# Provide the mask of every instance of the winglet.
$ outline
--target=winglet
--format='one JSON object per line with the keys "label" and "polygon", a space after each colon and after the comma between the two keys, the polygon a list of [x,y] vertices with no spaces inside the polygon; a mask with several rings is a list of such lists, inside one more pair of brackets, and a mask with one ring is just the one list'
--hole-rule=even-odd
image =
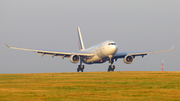
{"label": "winglet", "polygon": [[174,44],[171,49],[172,51],[174,47]]}
{"label": "winglet", "polygon": [[5,44],[9,49],[10,47],[6,42]]}

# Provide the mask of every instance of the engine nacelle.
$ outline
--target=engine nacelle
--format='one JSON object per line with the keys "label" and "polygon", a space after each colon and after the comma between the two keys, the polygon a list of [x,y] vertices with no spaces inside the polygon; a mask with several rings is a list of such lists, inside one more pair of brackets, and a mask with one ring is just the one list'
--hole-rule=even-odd
{"label": "engine nacelle", "polygon": [[79,62],[80,58],[79,55],[71,55],[70,60],[72,63],[76,63]]}
{"label": "engine nacelle", "polygon": [[124,63],[128,64],[132,63],[134,59],[133,56],[129,55],[126,55],[124,58]]}

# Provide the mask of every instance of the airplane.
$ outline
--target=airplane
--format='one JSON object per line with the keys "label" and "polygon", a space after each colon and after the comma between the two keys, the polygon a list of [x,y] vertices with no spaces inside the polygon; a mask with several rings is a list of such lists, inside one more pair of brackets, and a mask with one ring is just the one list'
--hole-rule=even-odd
{"label": "airplane", "polygon": [[47,55],[51,55],[53,59],[54,56],[58,56],[62,57],[63,60],[66,56],[66,58],[70,58],[70,60],[72,63],[76,63],[80,62],[80,65],[78,65],[77,72],[83,72],[85,67],[82,63],[87,64],[94,64],[103,63],[107,61],[109,61],[110,64],[107,70],[108,72],[116,70],[115,69],[115,65],[113,65],[114,61],[117,61],[117,59],[123,58],[124,63],[128,64],[132,63],[136,56],[142,56],[142,58],[146,55],[152,53],[157,53],[161,52],[172,51],[174,46],[174,44],[171,49],[156,51],[147,51],[129,52],[117,52],[118,50],[118,46],[116,42],[111,40],[108,40],[93,46],[89,48],[85,49],[82,38],[80,29],[79,27],[77,28],[79,41],[79,51],[73,51],[49,50],[41,50],[29,49],[23,48],[11,47],[6,43],[5,43],[8,48],[21,50],[28,51],[36,52],[37,54],[41,54],[41,56]]}

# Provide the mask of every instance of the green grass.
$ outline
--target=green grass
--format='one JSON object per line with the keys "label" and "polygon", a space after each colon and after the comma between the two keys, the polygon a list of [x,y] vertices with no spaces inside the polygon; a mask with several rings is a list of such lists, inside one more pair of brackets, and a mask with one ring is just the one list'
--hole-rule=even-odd
{"label": "green grass", "polygon": [[180,72],[155,72],[133,71],[128,71],[126,72],[95,72],[73,73],[57,73],[23,74],[0,74],[0,100],[5,100],[3,101],[10,100],[18,101],[25,100],[53,100],[51,101],[58,100],[98,100],[154,100],[180,100]]}

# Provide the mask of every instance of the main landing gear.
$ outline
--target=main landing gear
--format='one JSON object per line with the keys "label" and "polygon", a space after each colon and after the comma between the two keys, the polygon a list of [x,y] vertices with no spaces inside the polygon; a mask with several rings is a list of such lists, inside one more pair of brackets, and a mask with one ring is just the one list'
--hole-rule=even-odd
{"label": "main landing gear", "polygon": [[115,65],[109,65],[108,72],[116,70],[115,69]]}
{"label": "main landing gear", "polygon": [[113,64],[112,62],[110,66],[109,64],[108,72],[112,71],[113,73],[115,69],[115,65],[111,65]]}
{"label": "main landing gear", "polygon": [[82,61],[80,61],[80,65],[78,65],[77,72],[81,72],[79,71],[83,72],[84,68],[84,65],[82,65]]}
{"label": "main landing gear", "polygon": [[109,66],[108,71],[107,69],[108,72],[116,70],[115,69],[115,65],[113,65],[114,61],[112,58],[112,56],[109,56],[109,63],[111,63]]}
{"label": "main landing gear", "polygon": [[81,71],[82,73],[84,69],[84,65],[78,65],[77,72]]}

